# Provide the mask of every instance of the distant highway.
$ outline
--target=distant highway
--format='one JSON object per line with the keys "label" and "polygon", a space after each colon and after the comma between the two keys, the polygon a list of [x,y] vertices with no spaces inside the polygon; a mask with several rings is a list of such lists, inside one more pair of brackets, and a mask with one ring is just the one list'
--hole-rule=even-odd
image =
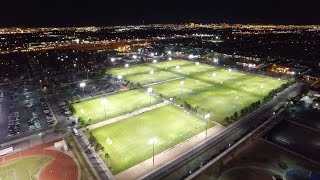
{"label": "distant highway", "polygon": [[278,94],[275,98],[264,105],[260,108],[244,117],[239,121],[231,125],[218,135],[201,144],[165,165],[153,171],[141,178],[142,179],[149,180],[161,179],[165,178],[172,173],[186,165],[194,159],[214,147],[218,147],[226,141],[233,135],[239,131],[242,131],[250,126],[255,125],[255,127],[262,122],[281,106],[284,105],[288,98],[294,97],[299,94],[302,88],[303,84],[296,83]]}

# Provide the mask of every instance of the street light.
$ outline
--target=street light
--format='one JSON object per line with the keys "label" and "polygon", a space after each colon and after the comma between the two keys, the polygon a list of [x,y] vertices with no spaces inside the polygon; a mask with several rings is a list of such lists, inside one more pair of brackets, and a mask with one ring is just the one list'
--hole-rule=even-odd
{"label": "street light", "polygon": [[208,123],[210,116],[210,114],[206,114],[204,117],[206,121],[206,139],[207,137]]}
{"label": "street light", "polygon": [[150,106],[151,104],[151,93],[153,92],[153,88],[151,87],[150,86],[147,90],[147,93],[149,94],[150,102]]}
{"label": "street light", "polygon": [[81,84],[80,82],[80,86],[83,90],[83,96],[85,96],[84,93],[84,89],[86,85],[83,81]]}
{"label": "street light", "polygon": [[91,70],[87,69],[87,74],[86,72],[87,78],[88,80],[89,78],[89,73],[90,71]]}
{"label": "street light", "polygon": [[152,143],[153,149],[153,165],[154,167],[155,160],[154,156],[155,158],[155,144],[158,140],[158,139],[154,137],[155,138],[151,138],[149,142]]}
{"label": "street light", "polygon": [[105,120],[106,118],[106,108],[107,100],[106,99],[102,99],[100,103],[104,106]]}

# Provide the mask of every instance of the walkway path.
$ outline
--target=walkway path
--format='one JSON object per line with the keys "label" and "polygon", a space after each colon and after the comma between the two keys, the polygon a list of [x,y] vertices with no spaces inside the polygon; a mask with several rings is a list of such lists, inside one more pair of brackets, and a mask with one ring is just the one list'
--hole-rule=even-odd
{"label": "walkway path", "polygon": [[147,159],[147,160],[128,169],[116,175],[115,174],[115,179],[120,180],[132,180],[137,179],[147,173],[163,165],[168,163],[189,150],[193,148],[199,144],[205,142],[205,140],[211,138],[209,137],[215,136],[225,129],[225,127],[220,125],[216,125],[208,130],[208,137],[206,138],[206,133],[205,131],[184,142],[179,144],[174,147],[155,156],[155,164],[153,167],[153,158]]}
{"label": "walkway path", "polygon": [[126,119],[130,118],[134,116],[136,116],[145,112],[147,112],[164,106],[168,104],[166,102],[162,102],[162,103],[157,104],[144,108],[138,110],[133,112],[129,113],[113,118],[102,121],[95,124],[90,125],[85,128],[91,130],[96,129],[105,126],[109,124],[110,124]]}

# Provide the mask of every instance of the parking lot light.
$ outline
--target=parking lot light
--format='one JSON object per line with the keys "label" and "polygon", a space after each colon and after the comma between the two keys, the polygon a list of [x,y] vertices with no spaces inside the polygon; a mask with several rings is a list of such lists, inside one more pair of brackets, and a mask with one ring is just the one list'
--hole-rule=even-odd
{"label": "parking lot light", "polygon": [[87,84],[83,82],[81,83],[80,84],[81,89],[82,87],[83,93],[83,98],[85,96],[84,89],[86,85]]}

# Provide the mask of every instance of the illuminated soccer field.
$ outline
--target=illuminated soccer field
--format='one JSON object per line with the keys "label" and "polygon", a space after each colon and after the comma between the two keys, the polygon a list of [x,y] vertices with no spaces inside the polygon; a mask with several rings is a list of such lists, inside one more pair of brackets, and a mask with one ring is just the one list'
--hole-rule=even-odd
{"label": "illuminated soccer field", "polygon": [[111,95],[100,97],[95,98],[77,103],[72,105],[76,116],[88,122],[90,121],[92,124],[111,118],[146,107],[158,102],[159,100],[154,97],[150,96],[141,90],[129,90],[131,91],[126,91]]}
{"label": "illuminated soccer field", "polygon": [[[287,81],[265,76],[241,72],[229,69],[226,69],[188,61],[180,60],[175,60],[173,61],[167,61],[140,65],[122,68],[111,69],[106,72],[116,75],[123,75],[124,78],[136,83],[146,84],[155,83],[149,86],[154,89],[156,94],[161,94],[168,98],[173,97],[181,98],[194,107],[199,105],[199,110],[203,112],[209,112],[215,117],[214,120],[224,125],[228,124],[224,121],[225,117],[231,116],[236,111],[238,112],[242,109],[252,103],[260,100],[272,90],[279,87]],[[169,75],[171,76],[162,76],[163,74]],[[153,71],[152,75],[149,71]]]}
{"label": "illuminated soccer field", "polygon": [[[155,154],[157,154],[201,132],[205,130],[206,126],[206,122],[202,119],[196,116],[187,114],[177,107],[168,105],[142,114],[134,117],[93,130],[92,133],[103,146],[110,155],[110,160],[102,157],[105,162],[111,167],[111,171],[116,174],[151,157],[152,157],[153,143],[153,139],[155,142]],[[209,126],[213,126],[212,122]]]}
{"label": "illuminated soccer field", "polygon": [[[138,83],[143,85],[143,89],[125,91],[117,94],[96,98],[78,103],[72,104],[77,116],[87,120],[91,119],[92,123],[98,122],[113,117],[119,116],[160,102],[160,97],[152,96],[150,102],[150,96],[145,93],[146,89],[152,87],[155,95],[162,96],[169,101],[172,97],[183,100],[175,101],[180,103],[185,101],[193,107],[198,107],[198,111],[200,115],[211,113],[209,128],[215,124],[211,120],[226,126],[230,123],[225,122],[225,118],[237,112],[252,103],[260,100],[272,90],[279,87],[287,81],[238,71],[189,61],[179,60],[173,60],[132,66],[120,68],[107,69],[107,73],[116,76],[122,75],[124,79],[136,84]],[[171,105],[167,105],[162,107],[92,130],[93,134],[110,155],[108,159],[101,155],[102,159],[108,164],[114,174],[121,172],[153,156],[152,155],[150,140],[157,138],[156,153],[157,154],[184,141],[192,136],[205,130],[205,126],[206,122],[199,116],[187,113],[181,108]],[[106,107],[101,103],[104,99],[107,103]]]}

